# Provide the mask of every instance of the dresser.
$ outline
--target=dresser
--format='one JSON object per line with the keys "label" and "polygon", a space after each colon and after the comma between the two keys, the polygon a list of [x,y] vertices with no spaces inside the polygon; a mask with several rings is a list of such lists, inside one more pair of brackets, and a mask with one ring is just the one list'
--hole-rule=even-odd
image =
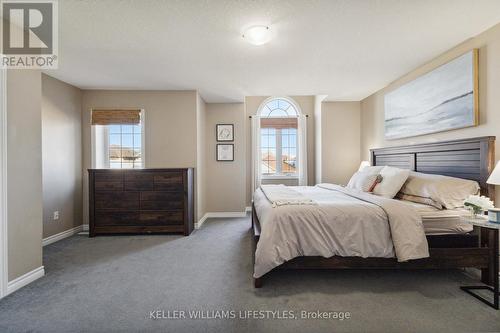
{"label": "dresser", "polygon": [[102,234],[147,233],[181,233],[188,236],[192,231],[194,224],[194,204],[193,195],[194,189],[193,176],[194,168],[184,168],[182,169],[89,169],[89,233],[90,237]]}

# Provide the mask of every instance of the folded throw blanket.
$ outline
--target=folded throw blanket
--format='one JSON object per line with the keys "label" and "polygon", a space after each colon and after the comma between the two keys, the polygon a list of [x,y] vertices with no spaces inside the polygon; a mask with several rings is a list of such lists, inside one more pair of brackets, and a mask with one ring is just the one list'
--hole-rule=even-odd
{"label": "folded throw blanket", "polygon": [[289,205],[316,205],[317,203],[311,199],[296,191],[292,188],[281,184],[279,185],[261,185],[260,188],[267,198],[271,203],[273,208],[278,206]]}

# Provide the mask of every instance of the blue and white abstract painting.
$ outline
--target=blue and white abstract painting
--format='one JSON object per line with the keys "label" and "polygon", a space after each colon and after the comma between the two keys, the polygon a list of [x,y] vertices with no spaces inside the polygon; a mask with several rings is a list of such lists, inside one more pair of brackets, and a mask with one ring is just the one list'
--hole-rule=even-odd
{"label": "blue and white abstract painting", "polygon": [[475,69],[475,52],[471,51],[422,76],[385,95],[385,139],[394,139],[415,136],[478,125],[475,107],[475,100],[477,92],[474,91]]}

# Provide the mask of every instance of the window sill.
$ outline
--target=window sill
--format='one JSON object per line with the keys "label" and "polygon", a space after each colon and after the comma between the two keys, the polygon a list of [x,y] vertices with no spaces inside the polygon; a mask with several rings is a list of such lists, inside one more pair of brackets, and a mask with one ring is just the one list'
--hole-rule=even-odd
{"label": "window sill", "polygon": [[285,179],[286,180],[298,180],[299,178],[298,176],[288,175],[275,175],[271,176],[267,175],[265,176],[263,175],[261,179],[266,180],[271,180],[276,179],[281,180]]}

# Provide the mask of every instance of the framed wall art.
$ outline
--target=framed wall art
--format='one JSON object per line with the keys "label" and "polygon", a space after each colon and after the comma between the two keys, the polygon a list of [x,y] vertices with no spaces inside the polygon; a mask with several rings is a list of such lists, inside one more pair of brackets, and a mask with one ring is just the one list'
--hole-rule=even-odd
{"label": "framed wall art", "polygon": [[216,137],[218,142],[227,142],[234,141],[234,125],[232,124],[217,124],[216,127]]}
{"label": "framed wall art", "polygon": [[385,110],[385,139],[397,139],[445,131],[479,125],[478,88],[478,50],[474,49],[407,83],[384,96]]}
{"label": "framed wall art", "polygon": [[216,147],[216,160],[219,161],[234,161],[234,144],[217,144]]}

